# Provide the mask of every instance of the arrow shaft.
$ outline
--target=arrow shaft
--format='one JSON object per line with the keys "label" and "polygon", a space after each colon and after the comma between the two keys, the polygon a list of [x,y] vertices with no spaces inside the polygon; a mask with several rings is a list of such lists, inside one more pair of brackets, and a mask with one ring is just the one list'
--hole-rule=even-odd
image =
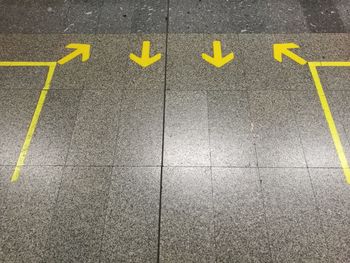
{"label": "arrow shaft", "polygon": [[296,54],[289,50],[286,50],[284,54],[293,60],[302,65],[306,64],[306,60],[305,60]]}
{"label": "arrow shaft", "polygon": [[74,51],[68,55],[64,57],[60,60],[57,62],[60,64],[64,64],[73,59],[82,53],[78,50],[76,50]]}
{"label": "arrow shaft", "polygon": [[213,57],[216,58],[222,58],[222,53],[221,42],[219,41],[214,41],[213,44]]}
{"label": "arrow shaft", "polygon": [[150,41],[144,41],[142,46],[142,50],[141,57],[146,59],[149,58],[150,58]]}

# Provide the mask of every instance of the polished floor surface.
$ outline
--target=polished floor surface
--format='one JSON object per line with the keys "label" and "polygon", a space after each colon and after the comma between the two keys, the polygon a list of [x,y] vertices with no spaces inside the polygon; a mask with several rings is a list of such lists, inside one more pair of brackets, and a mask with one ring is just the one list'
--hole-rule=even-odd
{"label": "polished floor surface", "polygon": [[[33,1],[0,1],[0,262],[181,262],[350,262],[350,185],[346,181],[346,170],[341,162],[327,114],[322,101],[326,98],[346,160],[350,160],[350,67],[318,67],[317,71],[324,93],[323,100],[308,64],[302,66],[284,55],[282,64],[273,59],[274,43],[296,43],[301,47],[292,51],[308,62],[333,61],[350,61],[350,2],[346,0],[221,1],[217,0],[177,0]],[[84,63],[78,58],[56,67],[18,181],[10,182],[13,174],[49,72],[47,67],[1,67],[3,61],[55,62],[71,52],[64,47],[70,43],[91,44],[91,58]],[[220,69],[202,60],[201,53],[212,54],[212,42],[221,41],[223,56],[233,51],[235,58]],[[151,54],[162,54],[161,60],[143,69],[128,58],[130,53],[140,54],[142,43],[147,40],[151,42]]]}

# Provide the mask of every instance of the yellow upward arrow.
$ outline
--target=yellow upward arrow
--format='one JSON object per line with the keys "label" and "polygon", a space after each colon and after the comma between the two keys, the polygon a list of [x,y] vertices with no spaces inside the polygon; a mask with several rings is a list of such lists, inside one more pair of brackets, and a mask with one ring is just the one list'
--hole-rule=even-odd
{"label": "yellow upward arrow", "polygon": [[275,44],[273,45],[274,59],[280,62],[282,62],[282,55],[284,55],[288,57],[299,64],[304,65],[308,62],[302,58],[291,51],[289,50],[292,49],[300,48],[297,44],[293,43],[282,43],[280,44]]}
{"label": "yellow upward arrow", "polygon": [[87,61],[90,57],[90,45],[86,44],[70,43],[72,44],[67,45],[66,48],[71,49],[76,49],[68,55],[59,60],[58,63],[62,65],[70,61],[76,57],[80,55],[82,56],[82,62],[83,62]]}
{"label": "yellow upward arrow", "polygon": [[213,57],[210,56],[204,53],[202,53],[202,58],[207,62],[210,64],[214,65],[214,66],[219,68],[223,66],[235,58],[234,57],[233,51],[224,57],[222,55],[221,41],[213,41]]}
{"label": "yellow upward arrow", "polygon": [[159,54],[159,53],[152,57],[150,55],[150,48],[151,44],[150,41],[143,41],[141,54],[141,58],[136,55],[132,53],[129,55],[130,59],[139,65],[144,68],[149,66],[161,59],[161,54]]}

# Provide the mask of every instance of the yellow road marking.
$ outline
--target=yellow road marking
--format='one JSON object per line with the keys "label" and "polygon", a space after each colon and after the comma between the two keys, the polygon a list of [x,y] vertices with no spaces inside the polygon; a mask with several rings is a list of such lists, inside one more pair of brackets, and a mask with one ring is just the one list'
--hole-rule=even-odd
{"label": "yellow road marking", "polygon": [[52,62],[49,66],[48,72],[44,87],[43,88],[40,94],[40,96],[34,113],[27,133],[25,139],[24,143],[21,150],[16,166],[11,178],[11,182],[16,182],[18,179],[20,175],[21,170],[23,166],[30,146],[31,141],[37,125],[43,106],[48,92],[50,88],[51,81],[53,77],[57,62]]}
{"label": "yellow road marking", "polygon": [[150,56],[151,42],[149,41],[143,41],[142,46],[141,55],[140,57],[132,53],[129,56],[130,60],[131,60],[139,65],[143,68],[145,68],[153,64],[161,59],[161,54],[159,53],[155,55],[152,57]]}
{"label": "yellow road marking", "polygon": [[76,57],[80,55],[81,55],[82,61],[82,62],[86,62],[90,57],[90,48],[91,48],[89,44],[72,43],[68,45],[67,44],[66,48],[71,49],[76,49],[68,55],[64,57],[57,62],[61,65],[62,65],[70,61]]}
{"label": "yellow road marking", "polygon": [[308,62],[309,66],[316,88],[326,120],[336,149],[338,157],[340,161],[344,174],[347,183],[350,184],[350,171],[349,166],[340,138],[339,134],[336,127],[326,96],[323,89],[317,69],[318,66],[350,66],[350,62]]}
{"label": "yellow road marking", "polygon": [[0,66],[7,67],[36,67],[45,66],[49,67],[57,64],[55,63],[57,62],[29,62],[11,61],[0,61]]}
{"label": "yellow road marking", "polygon": [[320,62],[320,65],[318,66],[329,67],[350,67],[350,61],[346,61],[344,62]]}
{"label": "yellow road marking", "polygon": [[221,41],[213,41],[213,56],[210,56],[204,53],[202,53],[202,59],[218,68],[222,67],[223,66],[234,59],[234,54],[235,53],[231,52],[227,55],[223,57],[222,54],[222,52]]}
{"label": "yellow road marking", "polygon": [[51,83],[57,64],[58,63],[62,65],[68,62],[78,56],[81,55],[82,62],[86,62],[90,57],[90,50],[91,48],[89,44],[72,43],[68,45],[65,48],[76,49],[66,56],[61,59],[57,62],[44,62],[22,61],[0,61],[0,67],[48,67],[48,71],[44,87],[43,88],[40,93],[39,99],[36,105],[36,107],[31,121],[18,159],[13,173],[11,177],[11,182],[16,182],[20,175],[21,170],[25,162],[26,157],[31,143],[32,138],[36,129],[37,124],[39,120],[42,109],[44,105],[47,94],[50,88]]}
{"label": "yellow road marking", "polygon": [[294,43],[281,43],[279,44],[274,44],[273,47],[273,53],[274,59],[280,62],[284,61],[283,60],[283,55],[298,63],[299,64],[304,65],[308,62],[306,60],[289,50],[291,49],[295,49],[300,48],[299,45],[298,45]]}

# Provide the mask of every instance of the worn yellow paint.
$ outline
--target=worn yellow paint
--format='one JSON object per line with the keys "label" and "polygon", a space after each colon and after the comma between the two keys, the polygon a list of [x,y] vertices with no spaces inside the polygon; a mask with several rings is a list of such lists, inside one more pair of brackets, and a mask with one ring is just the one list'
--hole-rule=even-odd
{"label": "worn yellow paint", "polygon": [[321,104],[331,135],[337,152],[338,157],[340,161],[344,174],[347,183],[350,184],[350,171],[348,162],[341,141],[338,131],[331,112],[326,96],[323,89],[317,69],[317,67],[324,66],[330,66],[334,67],[341,66],[350,66],[350,62],[309,62],[309,67]]}
{"label": "worn yellow paint", "polygon": [[133,53],[130,54],[129,57],[131,60],[139,65],[143,68],[145,68],[153,64],[161,59],[161,54],[157,54],[152,57],[150,55],[151,42],[149,41],[143,41],[141,55],[140,57],[136,55]]}
{"label": "worn yellow paint", "polygon": [[202,53],[202,56],[203,60],[216,67],[219,68],[223,66],[234,59],[234,53],[232,52],[227,55],[223,57],[222,54],[222,52],[221,41],[213,41],[213,56],[210,56],[204,53]]}
{"label": "worn yellow paint", "polygon": [[54,73],[56,66],[56,62],[52,62],[54,63],[50,63],[48,70],[47,78],[46,79],[45,84],[40,94],[40,96],[37,104],[30,124],[18,159],[16,165],[16,166],[11,178],[11,182],[16,182],[18,179],[20,175],[21,170],[25,162],[26,157],[31,143],[32,138],[34,133],[41,113],[47,94],[50,88],[50,86]]}
{"label": "worn yellow paint", "polygon": [[282,43],[280,44],[275,44],[273,45],[273,49],[274,59],[280,62],[284,61],[283,60],[282,55],[284,55],[288,57],[299,64],[304,65],[308,62],[307,61],[294,53],[289,49],[293,49],[300,48],[297,44],[293,43]]}

